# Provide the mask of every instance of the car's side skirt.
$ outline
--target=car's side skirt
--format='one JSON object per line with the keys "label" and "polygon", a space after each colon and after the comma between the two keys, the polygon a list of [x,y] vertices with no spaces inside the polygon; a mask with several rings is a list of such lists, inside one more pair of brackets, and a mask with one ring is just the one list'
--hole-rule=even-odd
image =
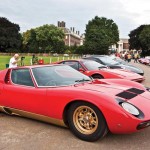
{"label": "car's side skirt", "polygon": [[65,127],[67,127],[64,122],[65,121],[53,118],[46,116],[41,115],[29,112],[17,109],[7,107],[1,106],[0,107],[0,111],[10,115],[16,115],[25,117],[41,121],[54,124],[57,125]]}

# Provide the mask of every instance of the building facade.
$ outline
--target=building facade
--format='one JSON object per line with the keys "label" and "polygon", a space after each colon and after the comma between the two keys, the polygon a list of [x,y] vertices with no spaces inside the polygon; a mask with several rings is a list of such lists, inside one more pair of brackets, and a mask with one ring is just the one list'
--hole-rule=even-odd
{"label": "building facade", "polygon": [[75,27],[71,27],[70,29],[66,28],[66,23],[63,21],[59,22],[61,21],[58,21],[58,27],[62,29],[63,29],[63,30],[65,34],[65,38],[64,39],[65,45],[72,46],[76,46],[74,45],[78,46],[83,45],[83,39],[81,35],[80,37],[80,32],[79,31],[75,31]]}
{"label": "building facade", "polygon": [[130,50],[129,49],[129,44],[128,39],[122,38],[117,42],[119,43],[116,44],[111,46],[111,49],[115,50],[120,53],[121,52]]}

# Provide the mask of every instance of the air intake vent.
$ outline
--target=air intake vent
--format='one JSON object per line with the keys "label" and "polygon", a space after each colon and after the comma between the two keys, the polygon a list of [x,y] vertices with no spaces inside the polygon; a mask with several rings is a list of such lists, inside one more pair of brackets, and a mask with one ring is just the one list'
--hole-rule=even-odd
{"label": "air intake vent", "polygon": [[10,83],[10,71],[12,70],[9,69],[6,74],[5,79],[5,83],[8,84]]}
{"label": "air intake vent", "polygon": [[135,88],[131,88],[118,94],[116,96],[127,99],[131,99],[135,97],[140,94],[144,93],[146,91]]}
{"label": "air intake vent", "polygon": [[141,94],[145,92],[146,91],[134,88],[130,88],[132,89],[128,89],[127,91],[138,94]]}
{"label": "air intake vent", "polygon": [[122,92],[116,95],[116,96],[127,99],[131,99],[137,96],[138,95],[134,93],[130,93],[126,91],[125,91],[123,92]]}

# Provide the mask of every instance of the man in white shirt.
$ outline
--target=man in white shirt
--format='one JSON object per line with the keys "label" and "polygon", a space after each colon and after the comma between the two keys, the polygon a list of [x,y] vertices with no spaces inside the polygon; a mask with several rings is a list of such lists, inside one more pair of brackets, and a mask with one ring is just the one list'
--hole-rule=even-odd
{"label": "man in white shirt", "polygon": [[19,60],[20,62],[19,57],[19,56],[20,55],[16,54],[10,59],[9,66],[9,68],[13,68],[17,67],[17,64]]}

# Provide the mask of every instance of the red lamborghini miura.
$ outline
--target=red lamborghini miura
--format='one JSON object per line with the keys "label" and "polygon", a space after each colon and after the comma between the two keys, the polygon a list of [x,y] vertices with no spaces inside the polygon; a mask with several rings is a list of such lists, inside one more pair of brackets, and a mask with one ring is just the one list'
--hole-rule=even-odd
{"label": "red lamborghini miura", "polygon": [[83,140],[90,141],[94,141],[105,136],[108,131],[115,133],[129,133],[134,132],[150,126],[150,90],[139,83],[127,80],[119,79],[97,79],[93,80],[87,76],[66,65],[45,65],[41,66],[31,66],[6,69],[0,72],[0,111],[12,115],[17,115],[31,118],[67,127],[69,127],[76,136]]}
{"label": "red lamborghini miura", "polygon": [[112,69],[108,68],[105,66],[92,60],[81,59],[77,60],[66,60],[58,62],[55,63],[61,64],[65,64],[70,66],[84,74],[95,79],[100,79],[104,78],[105,79],[114,78],[123,79],[127,79],[132,81],[141,82],[146,79],[144,77],[138,74],[127,70],[121,69]]}

